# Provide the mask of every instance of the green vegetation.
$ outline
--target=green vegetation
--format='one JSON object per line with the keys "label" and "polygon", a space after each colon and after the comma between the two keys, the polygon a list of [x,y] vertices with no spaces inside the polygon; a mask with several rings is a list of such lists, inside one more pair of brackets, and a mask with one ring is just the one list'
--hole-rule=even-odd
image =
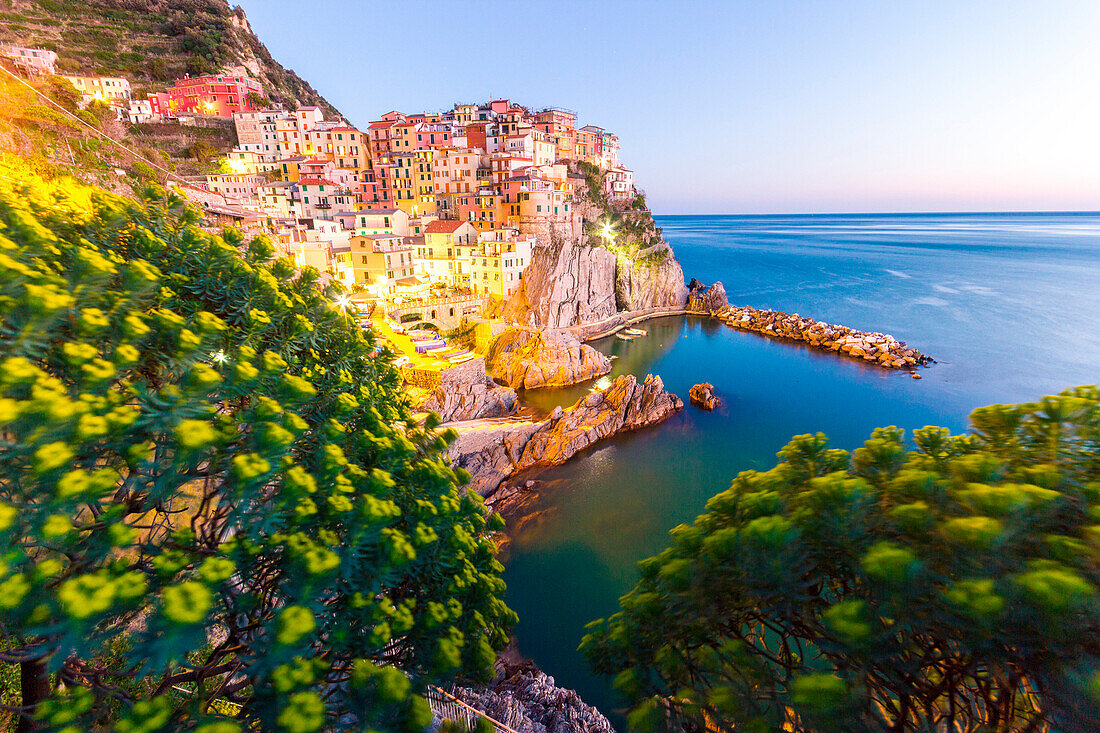
{"label": "green vegetation", "polygon": [[[314,732],[334,724],[366,730],[422,730],[431,718],[420,693],[426,684],[486,674],[516,617],[501,600],[503,586],[488,529],[501,526],[441,456],[448,438],[414,423],[387,353],[372,358],[376,344],[320,290],[316,270],[299,273],[261,237],[246,243],[233,229],[215,237],[196,228],[196,214],[171,194],[149,186],[135,203],[62,178],[48,183],[25,168],[1,164],[0,179],[0,625],[6,641],[1,660],[22,665],[21,703],[51,730],[183,730],[216,733],[252,729]],[[7,689],[13,672],[7,666],[0,680]]]}
{"label": "green vegetation", "polygon": [[[114,113],[106,104],[94,102],[82,110],[77,107],[78,94],[68,82],[57,77],[31,81],[31,85],[92,129],[44,101],[25,86],[6,77],[0,77],[0,156],[10,151],[20,158],[19,165],[30,165],[42,175],[71,175],[90,183],[118,187],[115,168],[133,171],[141,180],[150,180],[142,163],[130,153],[95,134],[98,130],[149,159],[179,175],[193,175],[210,170],[211,161],[221,156],[237,142],[231,121],[205,127],[164,124],[129,125],[116,121]],[[156,180],[163,182],[165,173],[156,170]]]}
{"label": "green vegetation", "polygon": [[185,74],[211,74],[228,67],[254,62],[259,70],[257,77],[271,100],[295,109],[299,103],[320,105],[329,117],[339,114],[317,91],[293,72],[279,65],[249,28],[242,9],[230,7],[226,0],[0,0],[0,8],[16,11],[0,13],[0,42],[22,43],[58,51],[61,73],[92,73],[127,76],[133,82],[143,82],[153,92]]}
{"label": "green vegetation", "polygon": [[972,435],[952,437],[945,428],[915,430],[909,451],[898,428],[879,429],[853,453],[830,448],[823,434],[798,436],[779,453],[780,463],[770,471],[743,471],[694,523],[672,530],[673,546],[640,564],[641,581],[622,601],[622,612],[593,624],[581,647],[596,670],[611,676],[632,705],[631,726],[639,730],[700,730],[705,722],[724,730],[853,731],[989,731],[1092,730],[1100,716],[1100,597],[1100,392],[1085,386],[1028,405],[983,407],[971,414]]}

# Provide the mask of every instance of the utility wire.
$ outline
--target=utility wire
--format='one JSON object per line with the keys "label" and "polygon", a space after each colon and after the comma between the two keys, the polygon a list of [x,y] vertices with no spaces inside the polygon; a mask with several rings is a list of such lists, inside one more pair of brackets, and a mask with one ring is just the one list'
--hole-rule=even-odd
{"label": "utility wire", "polygon": [[143,156],[117,140],[104,133],[84,120],[73,114],[37,89],[0,64],[0,70],[70,118],[91,131],[129,153],[136,158],[165,173],[166,177],[174,177],[186,184],[184,179],[171,171]]}

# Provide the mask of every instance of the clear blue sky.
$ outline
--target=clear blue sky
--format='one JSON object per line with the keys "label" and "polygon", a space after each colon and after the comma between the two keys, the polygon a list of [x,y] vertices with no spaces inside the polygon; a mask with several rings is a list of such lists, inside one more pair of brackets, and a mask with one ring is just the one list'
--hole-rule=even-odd
{"label": "clear blue sky", "polygon": [[1100,1],[919,0],[698,2],[519,0],[492,2],[377,2],[361,0],[240,0],[254,29],[278,60],[308,80],[355,124],[364,125],[390,108],[408,112],[446,109],[455,102],[507,97],[533,107],[555,105],[577,110],[581,124],[598,124],[620,135],[623,163],[633,168],[656,213],[725,213],[1100,209]]}

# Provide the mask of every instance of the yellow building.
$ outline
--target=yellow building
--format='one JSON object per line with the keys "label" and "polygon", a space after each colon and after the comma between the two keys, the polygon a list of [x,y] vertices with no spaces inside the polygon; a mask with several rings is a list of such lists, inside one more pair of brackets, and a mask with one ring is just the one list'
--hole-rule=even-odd
{"label": "yellow building", "polygon": [[399,288],[414,286],[419,282],[416,278],[416,264],[415,249],[403,237],[385,234],[372,234],[352,237],[349,242],[351,265],[354,283],[363,287],[369,294],[382,297],[398,295]]}
{"label": "yellow building", "polygon": [[94,100],[102,101],[114,105],[128,105],[131,95],[131,88],[128,80],[124,78],[87,76],[62,76],[71,83],[82,96],[81,105],[86,104]]}

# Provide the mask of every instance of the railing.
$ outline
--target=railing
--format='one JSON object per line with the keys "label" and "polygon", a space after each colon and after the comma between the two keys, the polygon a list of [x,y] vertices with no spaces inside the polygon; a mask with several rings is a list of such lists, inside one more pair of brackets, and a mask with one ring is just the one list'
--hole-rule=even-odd
{"label": "railing", "polygon": [[435,717],[440,719],[462,724],[471,729],[481,720],[487,720],[498,733],[518,733],[515,729],[499,721],[472,707],[437,687],[429,686],[425,696]]}

